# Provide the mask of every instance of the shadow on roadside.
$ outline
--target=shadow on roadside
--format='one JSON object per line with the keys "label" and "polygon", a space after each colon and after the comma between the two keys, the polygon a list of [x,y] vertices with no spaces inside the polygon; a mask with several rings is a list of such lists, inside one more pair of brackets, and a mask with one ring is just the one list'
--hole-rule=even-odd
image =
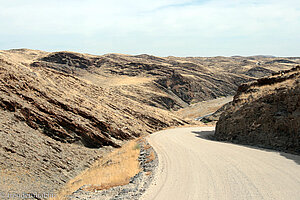
{"label": "shadow on roadside", "polygon": [[193,131],[191,132],[197,135],[195,136],[203,139],[206,139],[216,141],[214,138],[214,132],[216,131],[212,130],[214,131]]}
{"label": "shadow on roadside", "polygon": [[248,148],[265,151],[270,152],[275,152],[284,157],[288,159],[292,160],[299,165],[300,165],[300,155],[292,154],[290,152],[286,152],[278,150],[269,149],[265,147],[253,146],[245,144],[240,144],[232,142],[226,141],[220,141],[215,139],[214,134],[215,131],[192,131],[196,136],[197,137],[199,138],[208,140],[223,143],[229,143],[241,146]]}
{"label": "shadow on roadside", "polygon": [[287,158],[288,159],[292,160],[298,164],[299,166],[300,164],[300,156],[298,155],[296,155],[288,153],[283,152],[279,152],[281,156],[283,156]]}

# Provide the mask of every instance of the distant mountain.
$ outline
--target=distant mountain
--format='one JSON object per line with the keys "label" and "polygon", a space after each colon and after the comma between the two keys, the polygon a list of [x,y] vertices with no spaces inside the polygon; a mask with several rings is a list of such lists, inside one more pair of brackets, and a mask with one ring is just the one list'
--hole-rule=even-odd
{"label": "distant mountain", "polygon": [[255,55],[253,56],[248,56],[251,57],[264,58],[276,58],[276,56],[270,55]]}
{"label": "distant mountain", "polygon": [[250,58],[248,57],[261,58],[276,58],[276,56],[270,55],[260,55],[246,56],[235,55],[230,57],[235,58],[240,58],[247,57]]}

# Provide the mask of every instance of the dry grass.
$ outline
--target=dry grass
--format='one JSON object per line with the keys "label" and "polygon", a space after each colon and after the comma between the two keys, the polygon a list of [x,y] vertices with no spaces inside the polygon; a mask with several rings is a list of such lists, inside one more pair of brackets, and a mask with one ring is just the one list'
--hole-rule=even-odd
{"label": "dry grass", "polygon": [[138,160],[137,160],[140,152],[140,148],[136,148],[138,144],[136,140],[129,142],[119,149],[117,149],[108,155],[95,162],[92,167],[86,170],[81,174],[76,177],[72,180],[68,182],[65,186],[58,194],[55,199],[56,200],[64,199],[65,195],[69,195],[84,185],[92,185],[84,189],[91,191],[106,189],[116,186],[128,184],[131,177],[137,174],[140,170]]}
{"label": "dry grass", "polygon": [[94,83],[92,84],[98,85],[102,87],[122,86],[127,85],[142,85],[147,83],[151,83],[154,79],[152,78],[139,76],[133,77],[117,77],[119,76],[111,77],[107,77],[95,74],[85,74],[83,77],[84,80],[89,83]]}
{"label": "dry grass", "polygon": [[257,99],[264,97],[264,96],[273,94],[277,92],[276,89],[290,87],[290,89],[293,85],[294,81],[294,79],[290,79],[292,80],[286,80],[282,82],[269,85],[259,86],[254,86],[250,88],[253,89],[253,92],[245,93],[240,94],[239,99],[243,101],[241,102],[251,102],[256,100]]}

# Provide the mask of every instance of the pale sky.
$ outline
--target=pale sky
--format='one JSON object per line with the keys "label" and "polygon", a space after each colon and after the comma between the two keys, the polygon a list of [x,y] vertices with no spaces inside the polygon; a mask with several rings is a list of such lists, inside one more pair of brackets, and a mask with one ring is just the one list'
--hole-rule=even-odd
{"label": "pale sky", "polygon": [[287,56],[300,56],[300,0],[146,0],[46,0],[0,0],[0,49],[25,48],[53,51],[66,50],[100,55],[110,53],[140,54],[145,53],[160,56],[201,56],[264,55]]}

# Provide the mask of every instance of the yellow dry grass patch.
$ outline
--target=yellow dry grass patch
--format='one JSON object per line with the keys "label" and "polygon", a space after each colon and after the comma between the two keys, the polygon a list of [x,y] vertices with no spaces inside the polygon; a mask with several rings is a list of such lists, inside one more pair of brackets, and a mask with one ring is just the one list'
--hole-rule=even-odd
{"label": "yellow dry grass patch", "polygon": [[251,102],[254,100],[258,99],[267,95],[269,95],[273,94],[277,92],[276,89],[290,87],[291,89],[294,83],[294,79],[290,79],[292,80],[285,80],[285,81],[269,85],[259,86],[252,86],[251,89],[255,90],[252,92],[240,94],[239,99],[245,102]]}
{"label": "yellow dry grass patch", "polygon": [[100,159],[93,164],[92,167],[86,170],[81,174],[76,177],[67,183],[57,195],[53,200],[59,200],[64,199],[65,196],[71,194],[82,186],[85,185],[92,185],[86,189],[89,190],[98,190],[107,189],[111,187],[128,184],[131,177],[137,174],[140,170],[138,158],[140,151],[137,140],[133,140],[128,142],[119,149],[117,149],[105,157]]}
{"label": "yellow dry grass patch", "polygon": [[99,86],[104,87],[122,86],[127,85],[142,85],[147,83],[151,83],[154,79],[154,78],[138,76],[133,77],[121,76],[116,76],[106,77],[98,75],[92,74],[87,74],[83,76],[83,79],[87,82],[91,84],[92,83]]}

